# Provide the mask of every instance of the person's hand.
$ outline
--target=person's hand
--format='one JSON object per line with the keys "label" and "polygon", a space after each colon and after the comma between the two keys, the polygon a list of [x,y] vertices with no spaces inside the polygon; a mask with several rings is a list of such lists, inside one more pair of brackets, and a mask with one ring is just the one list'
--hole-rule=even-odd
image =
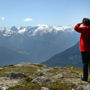
{"label": "person's hand", "polygon": [[81,25],[82,23],[83,25],[82,21],[81,23],[77,23]]}

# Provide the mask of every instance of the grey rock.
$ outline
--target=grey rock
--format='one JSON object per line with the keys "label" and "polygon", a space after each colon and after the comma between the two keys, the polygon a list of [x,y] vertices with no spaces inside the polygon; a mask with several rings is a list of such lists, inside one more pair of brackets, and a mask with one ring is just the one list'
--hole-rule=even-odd
{"label": "grey rock", "polygon": [[7,90],[8,88],[9,87],[4,87],[0,86],[0,90]]}
{"label": "grey rock", "polygon": [[12,79],[5,77],[0,77],[0,86],[6,87],[4,86],[12,87],[18,85],[24,81],[24,78],[20,79]]}
{"label": "grey rock", "polygon": [[42,76],[46,74],[44,72],[40,72],[39,71],[38,76]]}
{"label": "grey rock", "polygon": [[57,79],[65,77],[61,74],[58,74],[51,77],[54,79]]}
{"label": "grey rock", "polygon": [[40,77],[38,77],[32,80],[33,83],[36,83],[40,85],[44,84],[48,84],[49,85],[55,83],[55,80],[52,79],[48,77],[42,76]]}
{"label": "grey rock", "polygon": [[48,68],[50,67],[46,68],[43,67],[39,69],[38,68],[37,72],[41,72],[39,71],[46,72],[50,72],[54,70],[53,68]]}
{"label": "grey rock", "polygon": [[0,66],[0,71],[3,70],[2,66],[1,68]]}
{"label": "grey rock", "polygon": [[77,90],[90,90],[90,87],[82,85],[81,85],[77,87]]}
{"label": "grey rock", "polygon": [[26,77],[23,73],[17,72],[11,72],[5,75],[5,77],[7,77],[11,79],[21,78],[25,78]]}
{"label": "grey rock", "polygon": [[37,69],[37,76],[44,76],[42,75],[46,76],[49,75],[52,70],[53,72],[53,68],[47,68],[41,67],[43,68]]}
{"label": "grey rock", "polygon": [[41,90],[49,90],[49,88],[43,87],[41,87]]}

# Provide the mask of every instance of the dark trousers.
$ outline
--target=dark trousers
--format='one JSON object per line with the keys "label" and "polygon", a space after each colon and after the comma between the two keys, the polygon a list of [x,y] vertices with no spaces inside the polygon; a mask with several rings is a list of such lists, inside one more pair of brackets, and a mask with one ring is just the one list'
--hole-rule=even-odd
{"label": "dark trousers", "polygon": [[86,52],[81,52],[82,58],[83,70],[83,78],[88,79],[88,68],[90,68],[90,53]]}

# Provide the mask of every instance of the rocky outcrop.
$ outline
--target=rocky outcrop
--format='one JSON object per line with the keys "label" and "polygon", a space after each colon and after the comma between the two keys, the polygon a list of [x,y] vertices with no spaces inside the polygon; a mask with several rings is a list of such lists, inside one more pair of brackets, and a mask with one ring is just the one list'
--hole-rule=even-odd
{"label": "rocky outcrop", "polygon": [[11,72],[5,75],[5,77],[12,79],[23,78],[27,77],[23,74],[25,73],[15,72]]}
{"label": "rocky outcrop", "polygon": [[[27,90],[27,88],[30,88],[30,90],[34,90],[31,88],[38,88],[36,87],[40,88],[37,90],[63,90],[61,89],[66,90],[90,90],[90,83],[88,82],[81,81],[80,76],[81,78],[82,73],[82,69],[80,68],[75,67],[71,66],[61,67],[47,67],[46,65],[33,63],[20,63],[22,64],[18,64],[10,66],[0,67],[1,68],[2,68],[0,72],[0,90],[6,90],[6,88],[9,88],[14,87],[14,88],[12,89],[10,90],[14,90],[14,89],[15,88],[16,88],[15,90],[16,90],[17,90],[17,84],[18,86],[19,84],[18,88],[19,86],[21,88],[20,90],[22,90],[23,87],[24,89],[25,88],[24,90]],[[90,78],[89,79],[90,81]],[[46,86],[43,86],[44,85]]]}
{"label": "rocky outcrop", "polygon": [[32,80],[32,82],[33,82],[40,85],[45,84],[49,85],[55,83],[55,80],[48,77],[43,76],[39,76],[41,77],[38,77]]}
{"label": "rocky outcrop", "polygon": [[10,87],[12,87],[18,85],[24,81],[24,79],[12,79],[5,77],[0,77],[0,86],[2,86],[7,87],[5,86]]}
{"label": "rocky outcrop", "polygon": [[[7,90],[5,88],[11,87],[21,84],[24,80],[26,76],[22,73],[16,72],[11,72],[7,73],[4,77],[0,77],[0,85],[2,85],[0,88],[0,90]],[[3,86],[3,87],[2,88],[2,86]]]}
{"label": "rocky outcrop", "polygon": [[18,67],[25,66],[27,66],[25,67],[30,66],[35,67],[35,64],[39,64],[37,63],[26,63],[22,62],[22,63],[14,65],[15,66],[20,66]]}

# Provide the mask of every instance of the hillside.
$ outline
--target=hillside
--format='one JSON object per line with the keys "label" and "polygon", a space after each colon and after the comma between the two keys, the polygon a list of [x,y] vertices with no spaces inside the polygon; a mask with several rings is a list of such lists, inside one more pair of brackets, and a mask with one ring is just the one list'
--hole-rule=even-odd
{"label": "hillside", "polygon": [[77,43],[77,44],[70,48],[69,48],[61,53],[55,55],[48,60],[44,62],[41,63],[49,66],[68,66],[66,65],[73,66],[82,67],[82,66],[81,62],[82,64],[81,59],[81,55],[79,49],[79,43]]}
{"label": "hillside", "polygon": [[[22,63],[18,64],[7,66],[0,67],[0,90],[73,90],[71,89],[76,90],[88,90],[90,89],[90,85],[89,82],[85,82],[80,80],[80,78],[82,74],[82,70],[83,69],[72,66],[58,67],[49,67],[45,65],[36,63]],[[90,78],[89,79],[90,81]]]}

